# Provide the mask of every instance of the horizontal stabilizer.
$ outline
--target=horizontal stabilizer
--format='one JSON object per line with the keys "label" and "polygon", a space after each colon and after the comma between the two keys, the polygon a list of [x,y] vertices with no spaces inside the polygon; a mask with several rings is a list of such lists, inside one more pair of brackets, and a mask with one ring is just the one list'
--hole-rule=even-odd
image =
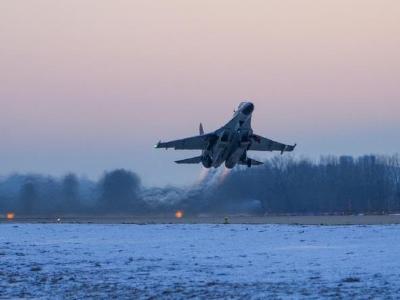
{"label": "horizontal stabilizer", "polygon": [[245,165],[249,167],[257,165],[262,165],[263,163],[259,161],[249,158],[245,159],[247,160],[242,160],[238,162],[238,164],[243,165]]}
{"label": "horizontal stabilizer", "polygon": [[201,162],[202,160],[202,156],[199,156],[191,158],[175,161],[175,163],[180,164],[197,164]]}

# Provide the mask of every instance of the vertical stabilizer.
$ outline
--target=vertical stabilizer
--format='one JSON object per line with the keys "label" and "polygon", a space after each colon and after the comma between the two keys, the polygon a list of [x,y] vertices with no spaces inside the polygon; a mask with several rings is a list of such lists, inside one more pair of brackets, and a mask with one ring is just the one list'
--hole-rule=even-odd
{"label": "vertical stabilizer", "polygon": [[200,135],[204,135],[204,131],[202,123],[200,123],[199,130]]}

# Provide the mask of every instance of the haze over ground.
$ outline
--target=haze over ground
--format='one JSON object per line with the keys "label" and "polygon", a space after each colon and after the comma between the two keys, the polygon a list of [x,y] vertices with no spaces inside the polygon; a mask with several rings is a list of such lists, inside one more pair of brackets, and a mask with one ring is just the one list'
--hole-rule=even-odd
{"label": "haze over ground", "polygon": [[[398,54],[400,47],[400,3],[396,1],[217,1],[63,1],[18,2],[9,0],[0,2],[0,173],[33,172],[60,175],[70,171],[97,179],[105,170],[120,168],[131,169],[138,173],[146,185],[183,184],[191,183],[198,175],[201,166],[176,166],[172,160],[194,156],[192,152],[159,151],[151,148],[157,141],[196,135],[201,120],[207,132],[222,125],[230,118],[233,110],[241,101],[250,100],[256,104],[253,127],[257,133],[287,143],[297,142],[296,155],[318,156],[322,154],[340,154],[389,153],[399,152],[400,142],[398,137],[400,102],[400,58]],[[272,154],[257,154],[253,157],[267,157]]]}

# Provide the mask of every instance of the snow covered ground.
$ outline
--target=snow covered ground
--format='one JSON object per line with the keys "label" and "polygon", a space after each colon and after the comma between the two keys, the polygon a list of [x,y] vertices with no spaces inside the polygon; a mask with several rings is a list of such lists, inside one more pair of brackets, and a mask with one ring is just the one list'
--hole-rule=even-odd
{"label": "snow covered ground", "polygon": [[88,225],[76,224],[0,224],[0,298],[80,298],[84,297],[105,298],[157,298],[170,299],[191,297],[208,299],[219,298],[268,299],[279,298],[397,298],[400,294],[400,225],[368,226],[301,226],[279,225]]}

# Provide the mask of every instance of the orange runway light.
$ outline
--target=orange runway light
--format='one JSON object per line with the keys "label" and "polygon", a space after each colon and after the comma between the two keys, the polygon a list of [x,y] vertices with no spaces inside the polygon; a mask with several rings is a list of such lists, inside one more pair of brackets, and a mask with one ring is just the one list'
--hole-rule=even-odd
{"label": "orange runway light", "polygon": [[175,217],[179,219],[183,217],[184,213],[183,215],[183,211],[178,210],[177,212],[176,210]]}
{"label": "orange runway light", "polygon": [[8,214],[7,212],[6,218],[9,220],[13,220],[15,216],[15,214],[11,212],[9,212]]}

